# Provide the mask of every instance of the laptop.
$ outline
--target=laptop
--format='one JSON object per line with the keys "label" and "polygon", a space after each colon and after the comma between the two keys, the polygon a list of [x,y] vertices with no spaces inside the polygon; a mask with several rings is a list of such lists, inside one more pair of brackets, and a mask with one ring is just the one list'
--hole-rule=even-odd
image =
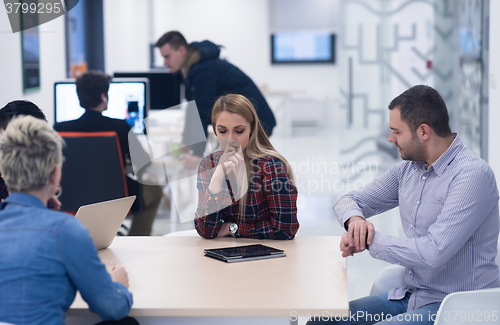
{"label": "laptop", "polygon": [[127,197],[98,203],[81,206],[78,210],[75,216],[85,227],[93,240],[96,249],[102,249],[106,248],[110,245],[117,233],[122,223],[126,217],[132,205],[136,198],[136,196],[131,196]]}
{"label": "laptop", "polygon": [[284,250],[278,249],[260,244],[256,244],[252,245],[241,246],[221,248],[211,249],[204,249],[205,256],[211,257],[229,263],[247,261],[263,259],[275,258],[280,257],[286,257]]}

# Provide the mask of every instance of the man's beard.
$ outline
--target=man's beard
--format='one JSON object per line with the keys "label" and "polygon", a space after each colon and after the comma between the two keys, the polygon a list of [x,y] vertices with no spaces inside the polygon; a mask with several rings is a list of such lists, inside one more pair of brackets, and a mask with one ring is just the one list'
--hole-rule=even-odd
{"label": "man's beard", "polygon": [[406,149],[403,149],[399,146],[397,145],[395,146],[403,151],[400,151],[400,155],[403,160],[416,161],[425,161],[425,147],[422,143],[418,142],[418,139],[416,135],[412,136],[412,140],[408,145]]}

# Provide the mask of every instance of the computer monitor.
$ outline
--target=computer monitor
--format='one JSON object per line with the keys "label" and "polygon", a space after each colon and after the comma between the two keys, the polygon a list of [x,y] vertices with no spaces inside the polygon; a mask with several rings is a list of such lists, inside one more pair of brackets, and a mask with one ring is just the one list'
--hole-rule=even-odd
{"label": "computer monitor", "polygon": [[[144,120],[147,116],[149,105],[149,92],[148,79],[142,78],[113,78],[109,88],[108,94],[109,98],[108,103],[108,108],[102,114],[108,117],[126,120],[135,134],[140,134],[145,132]],[[56,123],[77,119],[86,111],[80,106],[76,88],[75,80],[69,80],[54,83],[54,115]]]}
{"label": "computer monitor", "polygon": [[271,64],[292,64],[315,63],[335,63],[335,35],[328,32],[314,31],[304,31],[300,32],[279,32],[271,35]]}
{"label": "computer monitor", "polygon": [[157,110],[166,109],[180,104],[180,83],[179,76],[162,70],[158,71],[153,71],[147,72],[115,72],[113,77],[128,78],[146,78],[149,80],[150,96],[150,109]]}

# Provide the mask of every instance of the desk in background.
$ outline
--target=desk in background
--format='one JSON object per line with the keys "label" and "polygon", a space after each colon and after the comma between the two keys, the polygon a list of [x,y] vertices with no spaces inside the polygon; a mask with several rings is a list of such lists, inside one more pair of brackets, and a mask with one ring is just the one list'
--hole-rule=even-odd
{"label": "desk in background", "polygon": [[[210,240],[197,237],[116,237],[110,248],[100,251],[99,256],[104,263],[114,260],[117,265],[123,265],[129,273],[130,289],[134,296],[134,303],[130,316],[193,317],[242,317],[246,316],[261,317],[281,317],[288,318],[292,315],[319,314],[326,311],[336,314],[348,314],[348,304],[347,281],[345,261],[340,255],[339,246],[340,237],[298,237],[290,241],[221,238]],[[287,257],[230,264],[203,256],[203,249],[252,244],[260,243],[285,250]],[[84,301],[78,295],[67,314],[69,316],[85,316],[92,315]]]}

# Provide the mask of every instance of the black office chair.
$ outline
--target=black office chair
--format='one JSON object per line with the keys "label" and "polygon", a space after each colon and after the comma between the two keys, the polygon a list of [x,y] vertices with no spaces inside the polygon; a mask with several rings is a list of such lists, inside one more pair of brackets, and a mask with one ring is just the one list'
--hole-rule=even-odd
{"label": "black office chair", "polygon": [[69,213],[75,214],[80,206],[128,196],[128,191],[126,174],[118,138],[116,132],[59,132],[67,144],[62,152],[66,160],[63,164],[61,185],[63,193],[59,199],[62,203],[62,210]]}

